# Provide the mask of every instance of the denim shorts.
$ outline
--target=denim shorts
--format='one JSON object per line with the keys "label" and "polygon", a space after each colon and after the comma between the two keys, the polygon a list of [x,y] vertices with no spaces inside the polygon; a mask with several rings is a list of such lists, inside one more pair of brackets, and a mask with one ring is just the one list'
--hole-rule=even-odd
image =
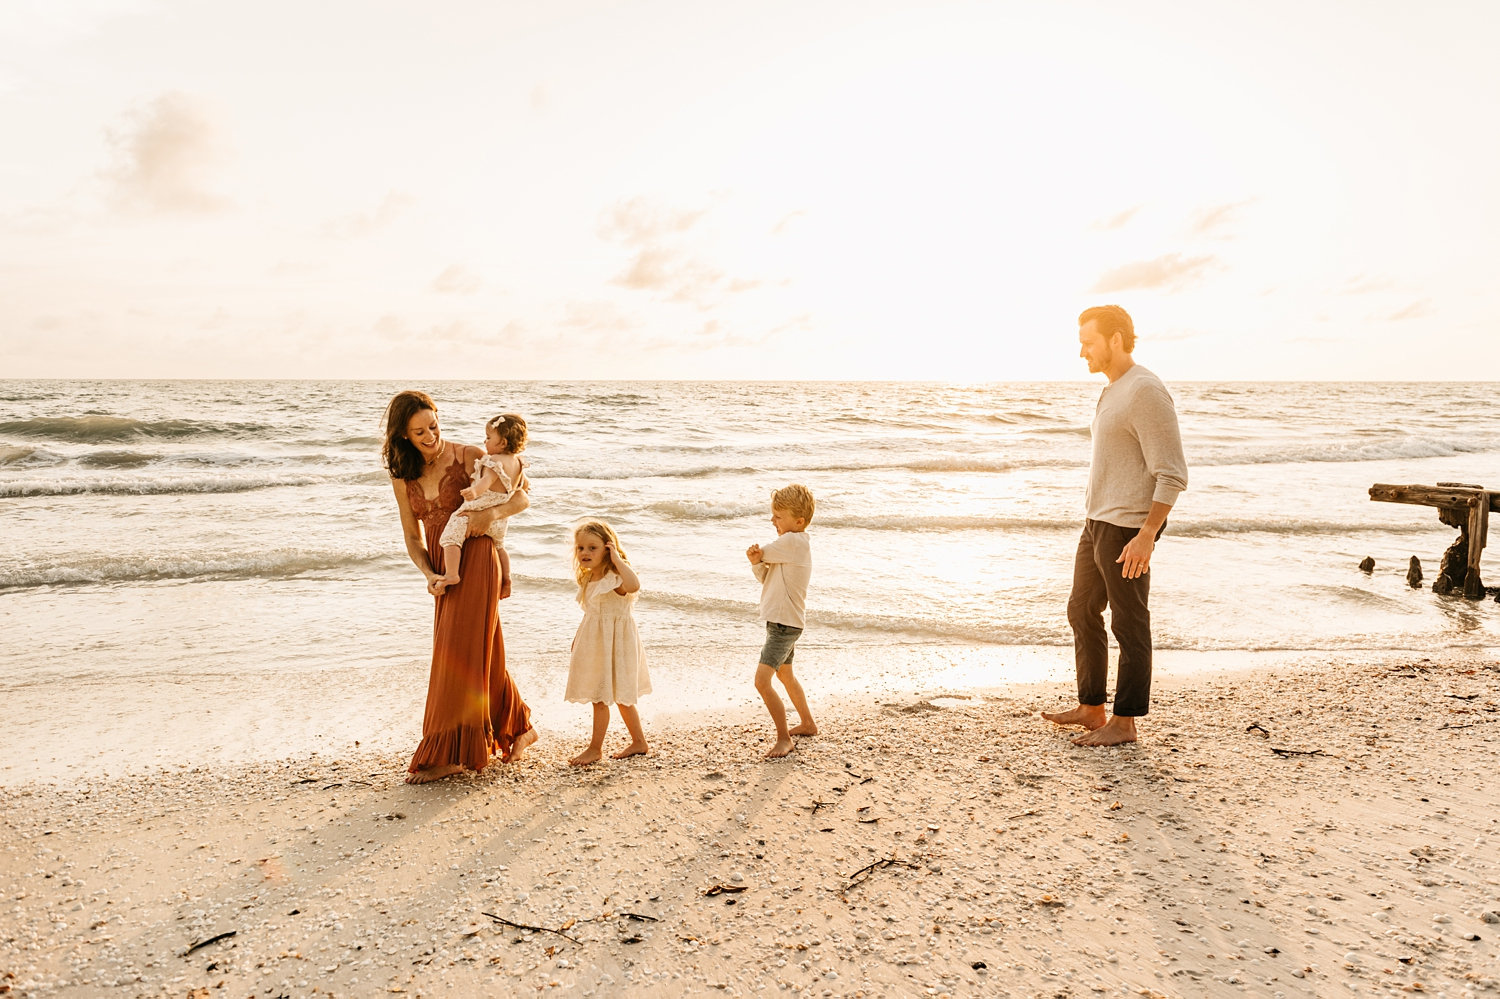
{"label": "denim shorts", "polygon": [[766,639],[760,654],[759,663],[779,669],[783,665],[791,665],[793,661],[795,644],[803,629],[772,622],[766,622]]}

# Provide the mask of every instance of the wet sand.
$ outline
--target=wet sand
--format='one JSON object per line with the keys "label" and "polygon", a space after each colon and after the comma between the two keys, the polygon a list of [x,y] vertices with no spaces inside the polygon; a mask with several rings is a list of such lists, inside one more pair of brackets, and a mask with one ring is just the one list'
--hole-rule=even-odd
{"label": "wet sand", "polygon": [[760,763],[770,727],[754,716],[708,728],[660,720],[648,728],[653,755],[576,771],[563,764],[582,742],[550,731],[526,761],[420,788],[403,785],[404,754],[360,748],[256,766],[182,767],[111,777],[75,770],[67,780],[24,782],[9,770],[0,791],[0,994],[23,996],[628,995],[1009,995],[1324,996],[1342,994],[1500,995],[1500,662],[1490,653],[1290,657],[1279,666],[1161,678],[1138,746],[1083,750],[1035,713],[1069,703],[1069,685],[1049,682],[985,692],[943,687],[832,707],[787,761]]}

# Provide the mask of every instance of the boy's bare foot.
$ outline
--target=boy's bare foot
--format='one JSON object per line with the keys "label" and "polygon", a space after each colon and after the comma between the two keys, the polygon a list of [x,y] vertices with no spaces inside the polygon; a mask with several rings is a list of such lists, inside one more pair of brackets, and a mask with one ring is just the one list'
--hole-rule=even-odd
{"label": "boy's bare foot", "polygon": [[538,741],[538,734],[533,726],[517,737],[513,743],[507,762],[516,762],[522,759],[527,749]]}
{"label": "boy's bare foot", "polygon": [[1106,724],[1107,714],[1103,705],[1079,705],[1071,710],[1060,712],[1040,712],[1043,719],[1058,725],[1079,725],[1091,731],[1101,728]]}
{"label": "boy's bare foot", "polygon": [[815,723],[809,721],[800,723],[789,730],[791,735],[813,736],[818,734],[818,729]]}
{"label": "boy's bare foot", "polygon": [[601,751],[590,747],[583,752],[569,761],[570,766],[578,767],[590,765],[599,762],[602,758]]}
{"label": "boy's bare foot", "polygon": [[778,737],[773,747],[764,754],[763,759],[773,759],[784,758],[794,750],[795,744],[789,736],[787,737]]}
{"label": "boy's bare foot", "polygon": [[610,755],[612,759],[623,759],[634,756],[641,755],[646,755],[648,752],[648,745],[643,742],[632,742],[626,747]]}
{"label": "boy's bare foot", "polygon": [[405,779],[405,784],[418,785],[436,781],[461,772],[465,769],[462,765],[449,764],[423,769],[409,774]]}
{"label": "boy's bare foot", "polygon": [[1133,717],[1114,716],[1104,725],[1072,740],[1075,745],[1092,747],[1097,746],[1113,746],[1137,742],[1137,732]]}

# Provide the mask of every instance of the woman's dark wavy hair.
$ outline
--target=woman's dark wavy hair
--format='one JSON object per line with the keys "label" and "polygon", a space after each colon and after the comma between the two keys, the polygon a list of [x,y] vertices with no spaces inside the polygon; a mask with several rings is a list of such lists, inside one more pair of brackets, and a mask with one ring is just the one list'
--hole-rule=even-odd
{"label": "woman's dark wavy hair", "polygon": [[413,480],[421,476],[425,467],[425,460],[416,447],[406,436],[411,419],[418,413],[426,409],[436,412],[437,408],[431,397],[422,391],[409,390],[397,393],[390,401],[385,412],[386,429],[382,455],[384,465],[394,479]]}

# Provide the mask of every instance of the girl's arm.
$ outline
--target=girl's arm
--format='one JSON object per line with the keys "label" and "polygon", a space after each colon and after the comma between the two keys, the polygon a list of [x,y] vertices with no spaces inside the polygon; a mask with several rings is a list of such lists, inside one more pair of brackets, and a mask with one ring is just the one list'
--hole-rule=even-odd
{"label": "girl's arm", "polygon": [[640,590],[640,582],[638,576],[625,560],[618,557],[612,546],[606,544],[606,551],[609,557],[612,568],[621,578],[621,585],[613,591],[617,594],[623,596]]}
{"label": "girl's arm", "polygon": [[426,578],[429,586],[439,575],[432,569],[430,559],[424,543],[421,526],[410,507],[405,480],[392,478],[391,482],[400,514],[404,542],[408,556]]}
{"label": "girl's arm", "polygon": [[498,482],[498,477],[493,469],[485,466],[479,477],[472,485],[461,490],[461,495],[468,500],[473,500],[493,489]]}

